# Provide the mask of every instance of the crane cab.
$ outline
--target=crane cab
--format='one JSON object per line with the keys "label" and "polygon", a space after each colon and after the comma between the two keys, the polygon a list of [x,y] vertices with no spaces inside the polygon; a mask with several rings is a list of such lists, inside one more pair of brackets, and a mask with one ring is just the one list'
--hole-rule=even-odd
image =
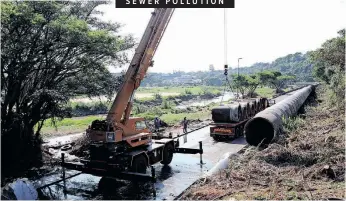
{"label": "crane cab", "polygon": [[150,143],[152,134],[147,125],[144,118],[136,117],[132,117],[127,120],[123,126],[114,128],[108,123],[104,120],[97,120],[93,121],[91,125],[86,131],[87,135],[92,142],[99,143],[116,143],[125,142],[131,147],[136,147],[142,145],[146,145]]}

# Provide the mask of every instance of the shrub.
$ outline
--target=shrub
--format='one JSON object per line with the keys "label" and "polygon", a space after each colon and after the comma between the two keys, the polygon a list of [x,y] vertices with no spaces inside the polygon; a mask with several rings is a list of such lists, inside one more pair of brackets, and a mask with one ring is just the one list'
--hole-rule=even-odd
{"label": "shrub", "polygon": [[305,122],[304,121],[302,118],[298,117],[290,117],[288,118],[284,118],[282,119],[283,121],[284,130],[287,132],[291,132],[294,131]]}
{"label": "shrub", "polygon": [[184,93],[188,95],[192,95],[192,91],[188,89],[185,89]]}
{"label": "shrub", "polygon": [[164,100],[162,103],[162,108],[165,109],[171,109],[172,107],[169,101]]}
{"label": "shrub", "polygon": [[158,93],[155,93],[154,95],[154,99],[157,100],[162,100],[162,96]]}

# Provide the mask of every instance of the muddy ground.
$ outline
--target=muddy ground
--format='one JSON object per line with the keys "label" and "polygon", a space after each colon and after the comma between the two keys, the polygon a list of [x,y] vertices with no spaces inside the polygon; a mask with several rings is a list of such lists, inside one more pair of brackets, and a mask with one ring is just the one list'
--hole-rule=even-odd
{"label": "muddy ground", "polygon": [[328,98],[323,89],[318,89],[317,94],[321,94],[314,106],[306,107],[306,113],[297,120],[286,126],[290,128],[274,143],[265,148],[250,147],[242,155],[231,157],[229,164],[229,168],[214,177],[199,181],[185,191],[181,199],[205,200],[226,199],[246,200],[263,199],[277,200],[296,199],[345,199],[345,183],[344,185],[345,163],[344,116],[345,112],[344,108],[340,109],[328,105]]}

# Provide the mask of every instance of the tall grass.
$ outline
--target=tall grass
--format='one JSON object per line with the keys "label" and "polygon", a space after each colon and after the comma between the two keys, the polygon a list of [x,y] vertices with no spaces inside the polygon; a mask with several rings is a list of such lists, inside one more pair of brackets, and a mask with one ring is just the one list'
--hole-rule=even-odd
{"label": "tall grass", "polygon": [[171,93],[177,93],[184,94],[187,89],[188,91],[189,94],[190,92],[194,95],[198,95],[204,92],[203,91],[203,90],[207,90],[211,93],[216,93],[221,91],[222,89],[222,87],[212,86],[192,86],[188,87],[143,87],[138,89],[138,92],[153,93],[153,94],[162,92]]}
{"label": "tall grass", "polygon": [[288,132],[292,132],[296,130],[302,125],[303,125],[305,121],[301,117],[297,116],[295,117],[283,118],[283,123],[284,131]]}
{"label": "tall grass", "polygon": [[56,121],[55,123],[56,127],[54,125],[52,120],[50,119],[46,120],[41,130],[41,132],[45,137],[55,135],[59,135],[75,133],[82,132],[86,130],[91,123],[93,121],[98,119],[99,120],[105,119],[105,116],[101,115],[93,115],[91,116],[80,117],[70,118],[66,118],[60,121]]}
{"label": "tall grass", "polygon": [[258,88],[255,90],[255,94],[256,92],[259,96],[263,97],[270,98],[275,94],[275,89],[272,89],[268,87],[260,87],[262,88]]}
{"label": "tall grass", "polygon": [[162,115],[160,118],[167,123],[171,124],[175,124],[180,123],[183,119],[185,116],[188,120],[192,120],[203,119],[209,117],[211,113],[208,111],[204,111],[202,112],[198,112],[186,113],[182,113],[174,114],[170,113]]}

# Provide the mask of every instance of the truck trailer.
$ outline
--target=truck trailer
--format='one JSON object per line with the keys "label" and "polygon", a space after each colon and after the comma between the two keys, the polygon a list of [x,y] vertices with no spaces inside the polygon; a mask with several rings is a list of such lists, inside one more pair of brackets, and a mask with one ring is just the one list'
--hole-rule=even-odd
{"label": "truck trailer", "polygon": [[258,98],[254,99],[240,99],[229,103],[225,105],[214,107],[211,112],[212,112],[212,119],[213,121],[210,125],[210,136],[217,140],[217,141],[221,140],[225,140],[234,139],[243,135],[244,131],[244,127],[247,121],[252,118],[255,114],[263,110],[268,107],[269,107],[269,103],[268,99],[264,98]]}

